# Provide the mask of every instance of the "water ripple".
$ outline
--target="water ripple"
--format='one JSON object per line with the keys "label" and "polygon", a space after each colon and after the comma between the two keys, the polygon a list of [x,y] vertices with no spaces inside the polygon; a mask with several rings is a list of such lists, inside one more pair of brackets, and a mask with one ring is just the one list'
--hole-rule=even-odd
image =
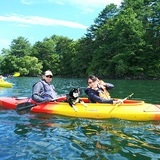
{"label": "water ripple", "polygon": [[[160,122],[135,122],[115,119],[103,120],[97,120],[65,117],[42,114],[34,114],[18,115],[15,111],[0,109],[0,160],[25,160],[23,159],[31,160],[91,160],[89,159],[98,160],[135,160],[139,159],[152,160],[160,160]],[[125,81],[114,81],[116,89],[112,91],[112,95],[123,97],[133,92],[135,93],[135,98],[145,98],[150,101],[158,102],[159,98],[158,93],[159,89],[158,86],[160,86],[158,81],[155,82],[156,86],[148,89],[149,82],[146,83],[147,87],[138,81],[130,81],[130,85]],[[10,89],[0,89],[0,96],[30,96],[32,86],[39,78],[33,78],[19,77],[19,78],[9,80],[15,85]],[[54,81],[57,89],[60,94],[66,94],[73,87],[81,87],[82,92],[86,85],[86,79],[74,79],[62,78],[61,80],[55,77]],[[154,89],[154,98],[148,93]]]}

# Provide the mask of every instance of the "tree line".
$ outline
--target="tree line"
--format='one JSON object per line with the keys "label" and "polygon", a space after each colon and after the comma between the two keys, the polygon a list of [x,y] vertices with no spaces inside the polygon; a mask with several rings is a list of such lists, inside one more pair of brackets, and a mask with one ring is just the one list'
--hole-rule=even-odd
{"label": "tree line", "polygon": [[107,5],[100,13],[91,26],[87,29],[87,33],[82,37],[76,41],[67,37],[52,35],[48,38],[44,38],[43,41],[38,41],[31,45],[29,41],[24,37],[19,37],[11,42],[10,48],[8,49],[3,48],[0,57],[0,69],[3,74],[18,72],[23,76],[36,76],[49,69],[57,76],[67,76],[86,77],[87,75],[94,74],[100,77],[114,78],[151,78],[160,79],[160,4],[159,0],[125,0],[119,7],[113,4]]}

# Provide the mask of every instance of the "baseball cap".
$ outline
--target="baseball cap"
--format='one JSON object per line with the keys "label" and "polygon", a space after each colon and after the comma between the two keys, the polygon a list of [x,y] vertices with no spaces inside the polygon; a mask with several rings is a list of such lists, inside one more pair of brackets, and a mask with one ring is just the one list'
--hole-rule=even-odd
{"label": "baseball cap", "polygon": [[52,72],[50,70],[46,70],[48,71],[45,71],[45,76],[50,75],[54,76],[53,75]]}

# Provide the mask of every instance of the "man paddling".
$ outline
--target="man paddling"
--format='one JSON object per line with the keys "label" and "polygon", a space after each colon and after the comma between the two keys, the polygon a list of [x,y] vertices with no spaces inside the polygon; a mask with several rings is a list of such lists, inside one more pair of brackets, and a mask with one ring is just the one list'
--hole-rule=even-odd
{"label": "man paddling", "polygon": [[48,71],[45,71],[42,77],[42,79],[41,79],[36,83],[33,85],[32,95],[32,99],[37,102],[39,103],[42,102],[47,102],[52,101],[57,98],[58,95],[57,94],[55,90],[54,84],[53,86],[51,83],[53,76],[52,72],[50,70],[46,70]]}

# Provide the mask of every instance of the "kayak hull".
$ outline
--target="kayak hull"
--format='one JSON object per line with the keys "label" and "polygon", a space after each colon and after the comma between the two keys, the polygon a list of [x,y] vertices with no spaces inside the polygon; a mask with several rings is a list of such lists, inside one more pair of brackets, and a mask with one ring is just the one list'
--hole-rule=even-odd
{"label": "kayak hull", "polygon": [[7,81],[3,81],[1,82],[0,83],[0,87],[9,88],[13,87],[12,86],[12,83],[6,82]]}
{"label": "kayak hull", "polygon": [[[72,107],[71,108],[67,102],[53,102],[37,104],[36,106],[31,109],[31,112],[39,113],[43,113],[73,117],[85,118],[98,119],[102,119],[115,118],[127,120],[140,121],[149,121],[151,120],[156,121],[160,120],[160,105],[150,104],[143,101],[131,100],[125,100],[123,104],[118,105],[102,103],[87,103],[88,99],[87,98],[83,98],[87,105],[87,107],[83,106],[82,104],[78,103],[75,105],[78,111],[76,112]],[[0,100],[0,106],[1,106],[6,109],[16,109],[16,105],[26,102],[31,101],[30,99],[19,99],[7,97],[1,97]]]}

